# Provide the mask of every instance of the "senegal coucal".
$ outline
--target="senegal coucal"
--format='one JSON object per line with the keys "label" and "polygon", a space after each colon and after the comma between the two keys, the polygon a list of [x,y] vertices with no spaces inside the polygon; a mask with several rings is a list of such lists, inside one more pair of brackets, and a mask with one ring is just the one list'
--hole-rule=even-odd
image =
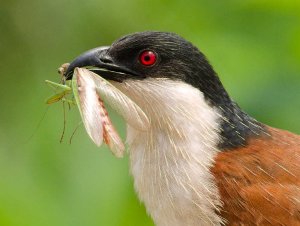
{"label": "senegal coucal", "polygon": [[134,178],[134,185],[140,199],[145,205],[148,212],[157,226],[232,225],[300,225],[300,136],[262,124],[241,110],[239,106],[231,99],[221,83],[216,73],[203,54],[189,42],[175,34],[162,32],[143,32],[125,36],[115,42],[110,46],[93,49],[81,55],[72,62],[65,75],[67,79],[71,79],[73,70],[77,67],[86,67],[110,81],[137,104],[143,110],[150,120],[150,127],[148,131],[139,131],[127,125],[127,142],[129,146],[130,164],[131,172]]}

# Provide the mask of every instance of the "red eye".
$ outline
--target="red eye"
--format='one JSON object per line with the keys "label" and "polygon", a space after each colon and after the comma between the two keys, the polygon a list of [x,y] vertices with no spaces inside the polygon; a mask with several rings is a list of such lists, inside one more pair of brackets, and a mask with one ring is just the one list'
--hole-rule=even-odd
{"label": "red eye", "polygon": [[156,55],[153,51],[147,50],[145,51],[144,51],[140,54],[139,59],[140,63],[145,66],[150,66],[154,64],[155,64],[155,63],[157,59]]}

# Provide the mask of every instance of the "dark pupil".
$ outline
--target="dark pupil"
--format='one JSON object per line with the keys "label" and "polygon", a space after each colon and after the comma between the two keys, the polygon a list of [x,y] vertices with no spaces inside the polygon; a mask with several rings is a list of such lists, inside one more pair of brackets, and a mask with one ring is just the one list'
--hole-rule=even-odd
{"label": "dark pupil", "polygon": [[144,56],[144,60],[147,61],[151,60],[150,59],[150,57],[151,56],[148,55]]}

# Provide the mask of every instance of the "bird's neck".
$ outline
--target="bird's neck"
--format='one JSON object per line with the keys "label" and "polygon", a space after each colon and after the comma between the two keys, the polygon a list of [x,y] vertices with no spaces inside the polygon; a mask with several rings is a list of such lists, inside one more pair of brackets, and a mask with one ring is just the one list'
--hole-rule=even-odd
{"label": "bird's neck", "polygon": [[234,148],[238,148],[246,145],[251,138],[256,137],[262,134],[268,134],[267,130],[265,129],[264,125],[257,121],[241,110],[237,104],[231,101],[223,105],[219,106],[219,109],[222,115],[221,124],[221,129],[220,134],[221,140],[218,145],[219,150],[230,150]]}
{"label": "bird's neck", "polygon": [[[228,150],[240,147],[245,145],[251,137],[259,135],[263,133],[267,133],[263,125],[242,111],[238,105],[232,100],[223,86],[219,78],[215,72],[212,67],[201,53],[198,52],[199,60],[203,63],[195,64],[192,71],[198,73],[193,73],[188,76],[185,76],[186,80],[184,81],[197,89],[202,91],[205,99],[210,106],[218,109],[220,114],[222,115],[220,123],[221,127],[220,132],[220,136],[221,138],[218,147],[221,150]],[[204,67],[201,65],[207,65]]]}
{"label": "bird's neck", "polygon": [[157,225],[220,225],[222,221],[217,213],[221,205],[218,191],[210,170],[214,163],[214,158],[218,151],[217,147],[220,142],[220,124],[221,116],[219,110],[210,106],[206,101],[202,93],[197,89],[185,83],[164,79],[150,79],[139,81],[127,81],[119,86],[121,90],[135,101],[145,112],[151,122],[151,126],[148,132],[138,131],[128,126],[127,141],[130,147],[131,171],[134,177],[135,188],[140,198],[144,202],[149,213]]}

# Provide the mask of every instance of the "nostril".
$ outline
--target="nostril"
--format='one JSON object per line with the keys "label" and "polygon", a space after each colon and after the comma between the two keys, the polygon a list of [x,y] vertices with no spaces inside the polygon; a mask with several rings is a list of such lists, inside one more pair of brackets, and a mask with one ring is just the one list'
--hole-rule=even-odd
{"label": "nostril", "polygon": [[113,62],[112,58],[108,56],[101,56],[100,59],[103,63],[108,63],[112,64]]}

